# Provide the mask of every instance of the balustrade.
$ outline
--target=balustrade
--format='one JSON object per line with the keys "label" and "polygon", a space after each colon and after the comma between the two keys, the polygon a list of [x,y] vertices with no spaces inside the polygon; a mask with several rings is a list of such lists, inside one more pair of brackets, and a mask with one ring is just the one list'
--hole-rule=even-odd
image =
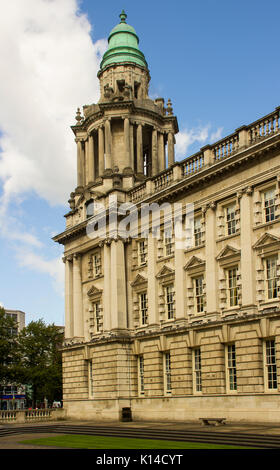
{"label": "balustrade", "polygon": [[153,178],[154,186],[154,190],[157,191],[158,191],[166,187],[173,182],[173,173],[172,169],[167,171]]}
{"label": "balustrade", "polygon": [[230,156],[239,149],[239,142],[238,133],[237,133],[224,139],[213,146],[214,148],[214,157],[215,161],[224,159],[225,158]]}
{"label": "balustrade", "polygon": [[130,194],[131,198],[131,202],[135,202],[143,198],[146,194],[146,183],[145,183],[138,186],[132,190],[131,190]]}
{"label": "balustrade", "polygon": [[252,144],[263,138],[270,136],[279,132],[279,111],[276,111],[265,117],[257,121],[251,125],[248,130],[249,134],[249,140],[250,144]]}
{"label": "balustrade", "polygon": [[0,423],[7,423],[5,422],[11,423],[13,422],[18,423],[38,421],[52,421],[54,420],[63,419],[65,415],[65,410],[62,408],[56,408],[54,409],[43,409],[21,410],[0,410]]}
{"label": "balustrade", "polygon": [[280,106],[275,111],[247,126],[243,126],[227,137],[217,142],[202,149],[194,155],[187,158],[168,169],[155,176],[144,183],[130,190],[131,202],[137,202],[149,194],[159,191],[174,182],[197,173],[206,167],[230,157],[237,152],[249,147],[258,141],[272,136],[280,132]]}
{"label": "balustrade", "polygon": [[198,152],[200,153],[193,155],[195,156],[190,157],[185,161],[182,164],[183,176],[188,176],[199,171],[204,165],[204,156],[203,152]]}

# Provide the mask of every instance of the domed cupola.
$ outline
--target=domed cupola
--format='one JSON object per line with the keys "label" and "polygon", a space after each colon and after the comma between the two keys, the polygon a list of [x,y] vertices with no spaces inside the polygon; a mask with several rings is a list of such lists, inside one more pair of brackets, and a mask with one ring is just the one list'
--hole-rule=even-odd
{"label": "domed cupola", "polygon": [[139,48],[139,39],[134,28],[126,23],[127,16],[124,11],[120,14],[121,22],[113,28],[108,39],[108,49],[105,53],[102,60],[99,73],[110,66],[116,64],[132,63],[144,68],[149,69],[144,55]]}

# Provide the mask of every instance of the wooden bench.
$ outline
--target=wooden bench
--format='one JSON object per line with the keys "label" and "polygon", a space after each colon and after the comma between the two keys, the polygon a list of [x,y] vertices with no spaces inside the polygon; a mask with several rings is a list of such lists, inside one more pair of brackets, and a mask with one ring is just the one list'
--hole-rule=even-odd
{"label": "wooden bench", "polygon": [[202,422],[203,425],[210,425],[212,423],[217,426],[220,425],[224,425],[225,423],[226,418],[199,418]]}

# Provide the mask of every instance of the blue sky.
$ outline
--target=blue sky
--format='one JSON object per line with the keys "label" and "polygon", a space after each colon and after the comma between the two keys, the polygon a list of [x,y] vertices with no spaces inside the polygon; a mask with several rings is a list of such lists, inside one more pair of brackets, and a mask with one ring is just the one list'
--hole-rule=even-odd
{"label": "blue sky", "polygon": [[280,2],[275,0],[266,4],[257,0],[218,0],[172,1],[160,0],[138,2],[111,0],[105,2],[82,0],[77,10],[77,0],[57,0],[51,3],[44,0],[14,0],[13,5],[0,0],[1,11],[5,13],[0,20],[0,58],[6,65],[0,73],[0,254],[1,258],[0,283],[0,303],[7,308],[24,310],[28,321],[42,318],[48,323],[64,324],[64,314],[62,247],[52,242],[51,237],[64,230],[64,215],[68,210],[67,200],[75,185],[75,144],[70,128],[74,120],[76,107],[98,101],[98,83],[96,75],[109,32],[119,21],[119,13],[124,8],[128,16],[127,22],[134,26],[140,39],[140,47],[148,62],[151,74],[150,95],[171,98],[181,133],[178,137],[178,159],[196,152],[201,147],[233,132],[237,127],[249,123],[270,112],[280,104],[280,87],[279,32]]}

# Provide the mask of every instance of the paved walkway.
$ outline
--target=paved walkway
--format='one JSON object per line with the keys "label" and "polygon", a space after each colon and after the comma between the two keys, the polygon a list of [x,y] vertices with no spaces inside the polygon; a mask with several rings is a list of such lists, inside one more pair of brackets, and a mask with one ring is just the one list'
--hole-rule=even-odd
{"label": "paved walkway", "polygon": [[[103,426],[125,428],[130,427],[134,429],[136,428],[165,429],[193,431],[217,432],[221,433],[225,432],[229,433],[245,433],[257,435],[280,435],[280,424],[260,423],[230,423],[220,426],[203,426],[199,423],[164,422],[132,421],[134,422],[102,422],[88,421],[66,420],[57,422],[42,422],[18,425],[14,424],[10,424],[0,425],[0,429],[18,427],[30,427],[30,433],[19,434],[0,437],[0,449],[46,449],[46,446],[36,446],[28,444],[22,444],[21,441],[52,436],[61,435],[61,433],[57,434],[53,433],[32,433],[32,429],[44,425],[53,426],[57,425],[61,426],[65,425],[88,426]],[[55,449],[55,447],[48,447],[48,449]]]}

